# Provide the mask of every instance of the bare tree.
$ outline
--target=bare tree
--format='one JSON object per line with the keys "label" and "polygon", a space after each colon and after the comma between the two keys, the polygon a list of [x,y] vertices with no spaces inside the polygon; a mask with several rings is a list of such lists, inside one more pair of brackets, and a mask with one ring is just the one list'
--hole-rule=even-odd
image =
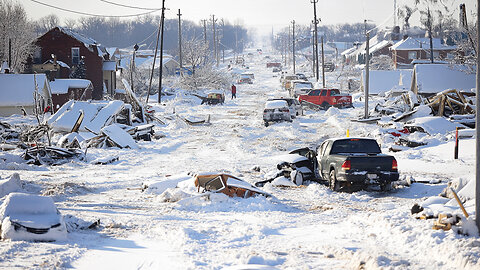
{"label": "bare tree", "polygon": [[209,52],[208,49],[208,45],[204,41],[197,38],[192,38],[194,39],[187,40],[183,43],[182,47],[183,55],[183,59],[186,65],[190,65],[191,67],[192,74],[195,75],[196,68],[200,66],[204,61]]}
{"label": "bare tree", "polygon": [[0,62],[7,61],[9,60],[9,42],[11,42],[11,59],[10,68],[15,72],[23,71],[26,60],[32,53],[34,49],[32,42],[34,40],[35,36],[32,23],[28,21],[26,13],[22,5],[12,0],[0,0]]}
{"label": "bare tree", "polygon": [[41,18],[35,22],[35,28],[37,35],[41,35],[47,32],[53,28],[59,26],[59,19],[57,15],[51,14],[52,15],[48,15]]}

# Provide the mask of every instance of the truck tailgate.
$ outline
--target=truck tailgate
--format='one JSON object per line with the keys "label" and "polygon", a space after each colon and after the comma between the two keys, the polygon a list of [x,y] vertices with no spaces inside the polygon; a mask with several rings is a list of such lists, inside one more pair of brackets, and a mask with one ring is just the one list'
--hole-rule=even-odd
{"label": "truck tailgate", "polygon": [[351,163],[351,170],[356,171],[368,171],[372,172],[377,171],[392,171],[392,165],[393,157],[384,155],[365,155],[363,156],[351,156],[348,158]]}

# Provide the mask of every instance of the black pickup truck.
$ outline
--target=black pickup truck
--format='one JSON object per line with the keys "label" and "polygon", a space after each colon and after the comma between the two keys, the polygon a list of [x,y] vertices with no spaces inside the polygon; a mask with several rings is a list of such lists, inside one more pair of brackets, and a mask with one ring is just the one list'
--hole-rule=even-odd
{"label": "black pickup truck", "polygon": [[391,182],[398,180],[399,176],[396,159],[392,156],[383,154],[376,140],[367,138],[342,138],[340,139],[329,139],[322,143],[317,150],[317,158],[319,166],[319,173],[322,178],[328,182],[331,189],[336,191],[341,190],[358,190],[364,188],[369,185],[378,185],[382,191],[391,189]]}

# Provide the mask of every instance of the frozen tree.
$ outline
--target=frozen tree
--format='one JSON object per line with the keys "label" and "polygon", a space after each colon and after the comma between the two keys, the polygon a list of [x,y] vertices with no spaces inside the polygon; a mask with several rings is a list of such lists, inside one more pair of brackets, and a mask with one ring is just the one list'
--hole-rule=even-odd
{"label": "frozen tree", "polygon": [[194,39],[187,40],[182,44],[183,60],[186,66],[190,66],[193,75],[195,75],[196,70],[200,65],[204,63],[209,52],[208,49],[208,45],[202,40],[196,38],[192,38]]}
{"label": "frozen tree", "polygon": [[186,75],[182,77],[179,83],[179,87],[191,90],[204,89],[227,89],[231,82],[231,77],[226,73],[219,70],[215,68],[213,64],[208,64],[197,68],[195,74],[190,75]]}
{"label": "frozen tree", "polygon": [[57,15],[51,14],[52,15],[48,15],[41,18],[35,22],[35,28],[37,35],[42,35],[55,27],[59,26],[59,19]]}
{"label": "frozen tree", "polygon": [[375,56],[371,58],[370,63],[370,68],[373,70],[393,70],[394,68],[394,63],[391,57],[387,55],[378,55],[380,56]]}
{"label": "frozen tree", "polygon": [[32,24],[27,19],[27,15],[22,5],[12,0],[0,0],[0,62],[8,61],[9,57],[9,39],[11,42],[12,53],[10,67],[14,73],[23,71],[26,60],[29,56],[31,56],[34,49],[33,41],[35,37],[34,28]]}

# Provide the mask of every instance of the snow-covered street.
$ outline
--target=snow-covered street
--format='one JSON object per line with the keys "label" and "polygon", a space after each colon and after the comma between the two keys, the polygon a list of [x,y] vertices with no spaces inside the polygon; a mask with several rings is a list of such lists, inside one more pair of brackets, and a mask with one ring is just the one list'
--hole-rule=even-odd
{"label": "snow-covered street", "polygon": [[[256,78],[254,84],[237,85],[237,99],[231,99],[228,92],[224,105],[200,105],[200,100],[181,91],[165,100],[165,106],[152,103],[158,116],[167,123],[155,127],[156,132],[166,136],[149,142],[139,141],[140,149],[88,148],[86,162],[72,162],[59,166],[39,166],[23,164],[12,156],[21,154],[21,150],[0,153],[0,179],[6,179],[16,171],[26,183],[24,189],[28,192],[52,196],[62,214],[90,221],[100,220],[100,228],[93,230],[77,230],[68,234],[68,240],[54,242],[0,241],[0,268],[11,269],[63,268],[86,269],[361,269],[480,269],[480,242],[478,238],[459,235],[452,231],[432,230],[432,220],[417,220],[409,212],[413,205],[442,192],[450,179],[474,179],[475,139],[463,139],[460,143],[460,159],[453,160],[453,137],[437,136],[428,145],[394,153],[388,151],[389,142],[378,125],[354,122],[364,111],[362,101],[354,100],[355,108],[308,111],[292,121],[264,126],[262,118],[263,106],[268,98],[289,95],[281,89],[279,80],[265,65],[263,57],[256,55],[247,62]],[[251,183],[262,180],[266,173],[275,169],[277,156],[300,147],[316,147],[327,138],[346,136],[347,129],[352,137],[373,137],[381,144],[383,152],[395,156],[402,180],[410,176],[418,181],[409,186],[400,186],[389,192],[361,191],[352,193],[334,192],[324,185],[317,183],[292,188],[278,187],[268,184],[262,188],[274,197],[230,198],[222,194],[212,194],[208,201],[204,196],[183,197],[170,203],[162,192],[141,191],[143,184],[161,181],[191,172],[225,172],[239,177]],[[188,125],[178,117],[210,117],[211,125]],[[107,165],[92,165],[90,161],[107,156],[118,156],[119,160]],[[328,85],[337,85],[338,72],[328,73]]]}

